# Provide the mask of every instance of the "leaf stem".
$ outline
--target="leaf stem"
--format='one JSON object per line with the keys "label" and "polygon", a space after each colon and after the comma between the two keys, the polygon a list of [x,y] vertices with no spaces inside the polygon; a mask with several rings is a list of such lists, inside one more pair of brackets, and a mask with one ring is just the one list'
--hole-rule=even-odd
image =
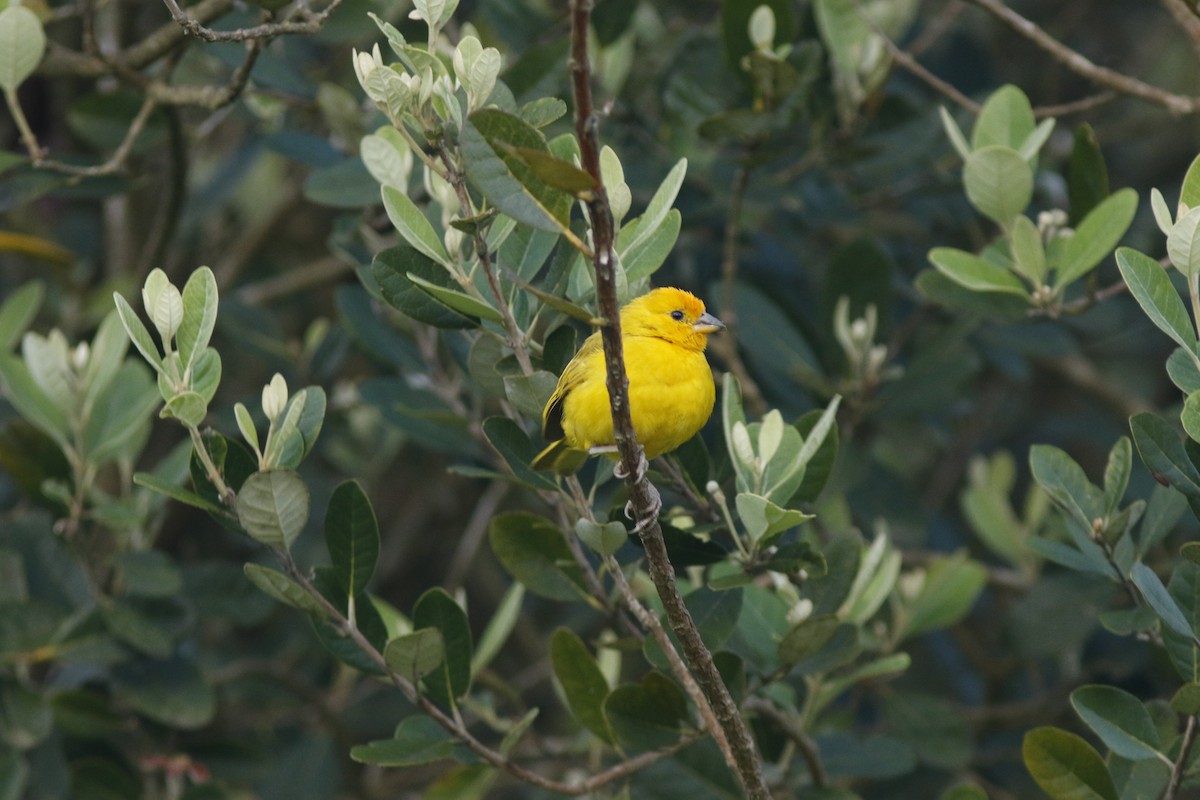
{"label": "leaf stem", "polygon": [[205,467],[206,476],[216,489],[223,503],[232,511],[236,508],[236,495],[224,481],[222,476],[212,459],[197,427],[191,426],[186,426],[192,440],[195,453]]}
{"label": "leaf stem", "polygon": [[1169,782],[1162,796],[1163,800],[1174,800],[1177,796],[1190,759],[1190,753],[1195,741],[1197,733],[1197,717],[1193,715],[1188,715],[1186,725],[1178,756],[1173,764]]}

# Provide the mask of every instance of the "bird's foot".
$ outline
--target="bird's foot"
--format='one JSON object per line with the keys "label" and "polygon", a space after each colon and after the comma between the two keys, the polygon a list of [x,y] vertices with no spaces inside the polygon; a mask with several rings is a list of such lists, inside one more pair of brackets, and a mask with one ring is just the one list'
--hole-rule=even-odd
{"label": "bird's foot", "polygon": [[[639,448],[639,460],[636,469],[636,475],[635,482],[640,482],[645,476],[648,470],[649,464],[643,449]],[[613,473],[614,477],[623,480],[629,476],[625,470],[622,463],[618,462],[613,469]]]}
{"label": "bird's foot", "polygon": [[660,493],[653,484],[647,483],[645,485],[650,495],[650,509],[644,518],[638,520],[632,501],[627,502],[624,509],[625,516],[631,520],[637,521],[632,533],[639,536],[647,526],[657,519],[663,505]]}

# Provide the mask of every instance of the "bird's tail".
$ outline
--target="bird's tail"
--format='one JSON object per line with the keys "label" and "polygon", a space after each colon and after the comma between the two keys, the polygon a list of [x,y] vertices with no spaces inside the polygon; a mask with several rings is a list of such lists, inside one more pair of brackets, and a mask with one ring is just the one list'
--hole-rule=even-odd
{"label": "bird's tail", "polygon": [[588,458],[588,452],[571,448],[564,439],[558,439],[541,451],[533,460],[531,465],[534,470],[543,471],[553,471],[560,475],[568,475],[573,474],[581,468]]}

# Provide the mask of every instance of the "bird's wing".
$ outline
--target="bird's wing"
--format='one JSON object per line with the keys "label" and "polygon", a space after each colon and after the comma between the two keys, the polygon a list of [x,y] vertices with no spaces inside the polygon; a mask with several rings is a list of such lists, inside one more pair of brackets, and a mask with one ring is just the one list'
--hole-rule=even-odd
{"label": "bird's wing", "polygon": [[563,407],[567,394],[587,377],[588,362],[591,356],[601,349],[602,345],[599,333],[597,332],[589,336],[565,368],[552,395],[543,412],[543,436],[549,442],[556,442],[564,437],[562,422]]}

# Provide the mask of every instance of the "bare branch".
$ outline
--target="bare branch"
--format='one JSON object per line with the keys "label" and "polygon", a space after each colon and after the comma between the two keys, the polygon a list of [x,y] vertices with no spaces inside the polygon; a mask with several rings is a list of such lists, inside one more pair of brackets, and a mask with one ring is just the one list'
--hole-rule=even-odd
{"label": "bare branch", "polygon": [[1161,0],[1164,6],[1189,37],[1192,48],[1198,59],[1200,59],[1200,20],[1194,7],[1183,0]]}
{"label": "bare branch", "polygon": [[[173,21],[161,26],[136,44],[106,58],[75,51],[50,41],[48,55],[39,66],[39,73],[46,75],[75,75],[83,77],[99,77],[113,72],[112,61],[131,70],[138,70],[156,61],[168,53],[185,38],[185,32]],[[202,0],[189,8],[191,18],[202,24],[218,18],[228,12],[234,6],[234,0]]]}
{"label": "bare branch", "polygon": [[191,16],[181,8],[176,0],[163,0],[175,21],[187,34],[210,42],[227,41],[246,41],[272,38],[280,35],[297,34],[311,34],[319,32],[327,19],[344,0],[332,0],[321,12],[314,12],[301,5],[285,20],[278,22],[269,22],[255,26],[227,31],[218,31],[207,27],[199,20]]}
{"label": "bare branch", "polygon": [[1200,97],[1182,95],[1170,92],[1137,79],[1096,64],[1078,52],[1068,47],[1031,21],[1011,9],[1000,0],[970,0],[1006,24],[1019,34],[1028,39],[1072,71],[1097,84],[1126,95],[1133,96],[1163,107],[1175,114],[1193,114],[1200,110]]}

